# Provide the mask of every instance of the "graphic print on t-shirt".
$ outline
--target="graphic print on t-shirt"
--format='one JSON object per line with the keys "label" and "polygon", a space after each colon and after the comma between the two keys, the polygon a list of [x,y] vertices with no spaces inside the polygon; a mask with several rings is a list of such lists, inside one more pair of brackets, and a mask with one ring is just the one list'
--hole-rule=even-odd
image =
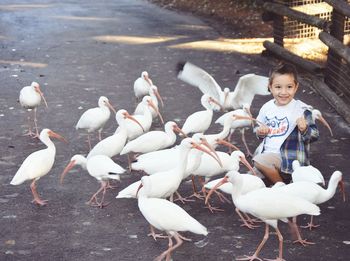
{"label": "graphic print on t-shirt", "polygon": [[270,138],[275,137],[282,136],[286,134],[289,128],[289,122],[287,117],[282,118],[280,119],[276,117],[270,119],[266,117],[266,124],[269,128],[269,133],[267,137]]}

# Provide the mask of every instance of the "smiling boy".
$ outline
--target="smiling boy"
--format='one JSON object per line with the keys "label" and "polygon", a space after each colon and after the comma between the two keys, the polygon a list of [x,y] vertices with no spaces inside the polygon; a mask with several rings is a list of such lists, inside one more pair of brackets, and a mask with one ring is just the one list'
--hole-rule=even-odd
{"label": "smiling boy", "polygon": [[312,116],[311,111],[307,109],[309,106],[301,101],[294,98],[299,86],[296,69],[292,64],[281,64],[273,70],[270,76],[268,88],[272,95],[273,99],[264,104],[260,110],[257,120],[265,124],[255,129],[257,136],[264,140],[257,150],[257,154],[253,159],[255,167],[270,181],[274,184],[279,181],[289,183],[291,179],[292,167],[292,162],[297,159],[301,165],[309,165],[309,144],[318,139],[319,133]]}

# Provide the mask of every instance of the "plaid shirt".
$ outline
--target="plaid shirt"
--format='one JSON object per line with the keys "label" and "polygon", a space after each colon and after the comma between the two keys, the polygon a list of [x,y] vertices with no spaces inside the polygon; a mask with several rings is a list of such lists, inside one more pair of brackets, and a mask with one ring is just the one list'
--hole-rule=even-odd
{"label": "plaid shirt", "polygon": [[302,134],[299,132],[297,125],[292,132],[287,138],[282,145],[280,149],[281,156],[282,160],[281,167],[281,172],[287,173],[291,174],[293,171],[292,167],[292,163],[294,160],[298,160],[301,166],[310,165],[309,157],[310,145],[311,142],[318,140],[319,132],[315,123],[312,117],[312,113],[309,109],[304,111],[304,116],[307,122],[308,126],[307,130]]}
{"label": "plaid shirt", "polygon": [[[301,166],[309,165],[310,163],[309,159],[310,143],[317,140],[319,136],[319,132],[315,123],[312,117],[312,113],[309,109],[304,111],[304,116],[307,122],[308,128],[302,135],[296,126],[295,128],[282,144],[280,150],[282,160],[280,172],[291,174],[293,171],[292,167],[292,163],[294,160],[298,160]],[[262,153],[263,151],[264,142],[262,142],[254,154]]]}

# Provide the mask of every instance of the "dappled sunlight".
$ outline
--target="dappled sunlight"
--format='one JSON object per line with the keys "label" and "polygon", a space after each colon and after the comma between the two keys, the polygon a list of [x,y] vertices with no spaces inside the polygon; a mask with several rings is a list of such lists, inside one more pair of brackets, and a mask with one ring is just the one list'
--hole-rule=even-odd
{"label": "dappled sunlight", "polygon": [[21,61],[16,61],[4,60],[0,60],[0,64],[3,64],[18,65],[30,67],[37,68],[43,68],[48,66],[48,64],[42,63],[29,62]]}
{"label": "dappled sunlight", "polygon": [[136,36],[127,36],[123,35],[119,36],[113,35],[106,35],[102,36],[96,36],[92,38],[98,41],[100,41],[114,43],[121,43],[133,45],[148,44],[161,43],[178,39],[185,38],[185,36],[171,36],[173,37],[161,36],[146,37]]}
{"label": "dappled sunlight", "polygon": [[121,19],[113,18],[109,18],[97,17],[93,17],[75,16],[52,16],[52,18],[60,19],[65,20],[82,21],[117,21]]}
{"label": "dappled sunlight", "polygon": [[258,38],[236,39],[224,38],[220,38],[215,40],[208,40],[196,41],[178,44],[169,46],[170,48],[179,49],[191,49],[204,50],[222,52],[238,52],[248,54],[258,54],[262,52],[265,48],[263,46],[263,42],[266,40],[272,40],[272,38]]}
{"label": "dappled sunlight", "polygon": [[200,25],[184,24],[179,24],[181,25],[176,25],[176,28],[181,29],[200,30],[212,30],[212,27],[204,25]]}
{"label": "dappled sunlight", "polygon": [[6,5],[0,4],[0,10],[11,11],[15,11],[25,9],[42,8],[47,8],[52,6],[52,5],[34,4],[22,4]]}

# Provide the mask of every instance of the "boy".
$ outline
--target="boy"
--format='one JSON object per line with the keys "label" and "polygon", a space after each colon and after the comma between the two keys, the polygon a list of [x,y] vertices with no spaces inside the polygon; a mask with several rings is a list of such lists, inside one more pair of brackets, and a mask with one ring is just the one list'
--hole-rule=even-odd
{"label": "boy", "polygon": [[311,111],[307,109],[309,106],[299,100],[295,100],[294,98],[299,86],[297,79],[297,73],[295,67],[290,64],[281,64],[274,69],[270,76],[268,88],[272,95],[273,99],[264,104],[260,110],[257,120],[265,124],[258,127],[255,130],[258,137],[264,140],[257,150],[257,154],[253,159],[255,167],[270,181],[274,184],[279,181],[287,183],[291,182],[292,164],[293,160],[298,160],[301,165],[309,165],[309,144],[318,139],[319,135],[318,129],[313,120]]}

